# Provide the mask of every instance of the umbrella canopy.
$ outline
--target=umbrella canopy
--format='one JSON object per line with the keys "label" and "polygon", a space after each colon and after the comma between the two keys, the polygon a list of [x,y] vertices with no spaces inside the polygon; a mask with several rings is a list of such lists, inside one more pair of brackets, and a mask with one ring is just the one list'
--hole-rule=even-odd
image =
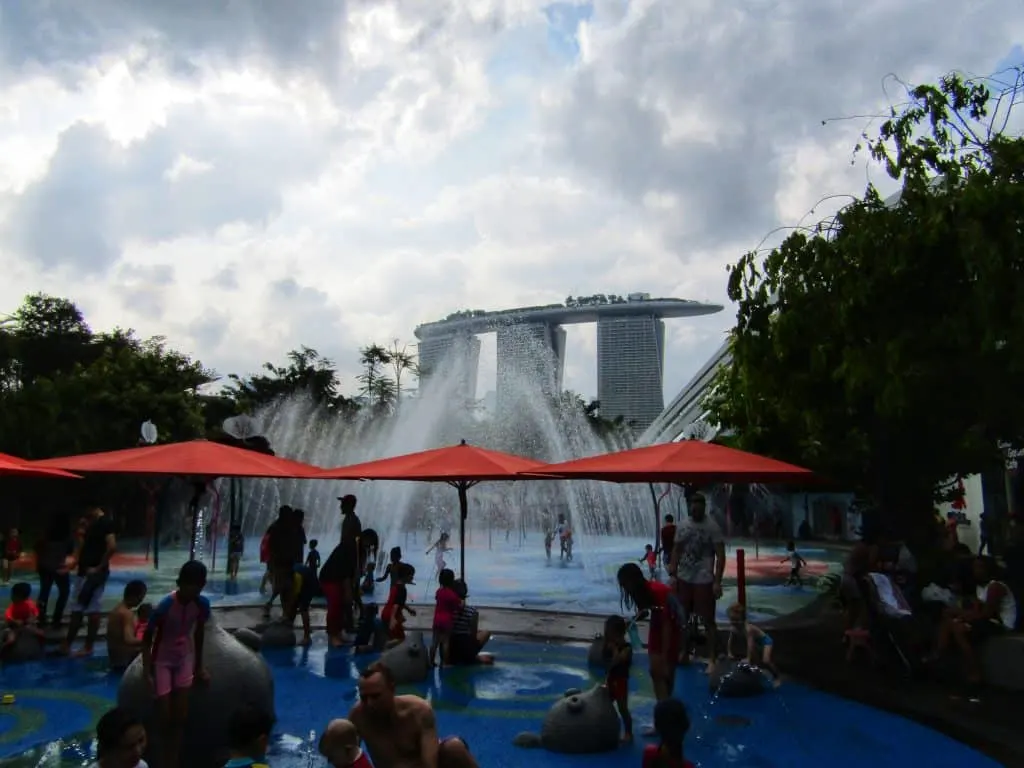
{"label": "umbrella canopy", "polygon": [[677,442],[648,446],[566,462],[546,465],[539,469],[525,472],[527,476],[557,479],[585,479],[627,483],[652,482],[706,484],[723,482],[768,483],[805,481],[815,477],[811,471],[794,465],[719,445],[695,440]]}
{"label": "umbrella canopy", "polygon": [[459,445],[423,451],[396,457],[386,458],[320,472],[316,477],[321,479],[380,480],[396,480],[447,483],[458,490],[460,510],[460,575],[465,578],[465,522],[468,512],[467,490],[479,482],[527,479],[524,473],[537,470],[545,465],[534,460],[468,445],[463,439]]}
{"label": "umbrella canopy", "polygon": [[0,475],[7,476],[38,477],[55,477],[77,479],[81,479],[80,476],[59,469],[36,467],[25,461],[6,454],[0,454]]}
{"label": "umbrella canopy", "polygon": [[227,477],[308,478],[323,470],[315,466],[254,451],[204,440],[194,440],[183,442],[144,446],[135,448],[49,459],[30,463],[32,467],[54,468],[86,473],[107,473],[161,475],[182,475],[206,478]]}

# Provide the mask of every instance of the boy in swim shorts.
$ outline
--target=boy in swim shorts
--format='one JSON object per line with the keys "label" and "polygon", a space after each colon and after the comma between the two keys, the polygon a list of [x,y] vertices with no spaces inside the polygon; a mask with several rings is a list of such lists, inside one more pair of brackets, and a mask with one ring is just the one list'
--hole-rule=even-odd
{"label": "boy in swim shorts", "polygon": [[143,638],[142,652],[144,672],[152,684],[157,701],[158,715],[164,758],[162,765],[177,766],[182,732],[188,713],[188,693],[197,677],[201,683],[208,681],[209,676],[203,665],[203,651],[205,626],[210,617],[210,603],[201,593],[206,584],[207,569],[200,561],[189,561],[181,567],[177,581],[178,589],[166,597],[155,607]]}

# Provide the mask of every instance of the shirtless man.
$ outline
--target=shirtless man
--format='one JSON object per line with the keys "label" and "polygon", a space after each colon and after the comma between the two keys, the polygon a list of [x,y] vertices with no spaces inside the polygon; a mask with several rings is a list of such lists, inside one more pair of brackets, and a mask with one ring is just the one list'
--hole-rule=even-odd
{"label": "shirtless man", "polygon": [[464,741],[456,737],[438,739],[435,716],[430,704],[416,695],[395,695],[395,681],[389,669],[378,660],[362,671],[358,684],[360,700],[350,711],[348,719],[357,727],[375,768],[480,768]]}

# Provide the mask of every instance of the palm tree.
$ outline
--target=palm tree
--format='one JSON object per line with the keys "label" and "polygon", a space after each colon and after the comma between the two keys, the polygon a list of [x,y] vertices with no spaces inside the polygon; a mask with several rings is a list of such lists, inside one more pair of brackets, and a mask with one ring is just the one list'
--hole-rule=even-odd
{"label": "palm tree", "polygon": [[404,374],[408,372],[415,376],[419,376],[419,369],[415,353],[408,352],[408,344],[403,344],[400,348],[398,339],[394,339],[388,353],[393,371],[392,382],[394,386],[394,400],[396,411],[399,407],[403,391],[402,381]]}
{"label": "palm tree", "polygon": [[362,386],[359,393],[366,398],[366,404],[372,407],[376,401],[377,396],[383,393],[381,387],[380,380],[386,377],[381,368],[391,363],[390,351],[378,344],[372,344],[361,349],[359,362],[363,367],[363,373],[357,377]]}

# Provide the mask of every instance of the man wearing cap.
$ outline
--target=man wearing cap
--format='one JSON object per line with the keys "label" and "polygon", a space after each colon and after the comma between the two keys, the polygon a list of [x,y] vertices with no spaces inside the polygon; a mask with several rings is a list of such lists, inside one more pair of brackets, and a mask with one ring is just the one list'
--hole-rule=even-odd
{"label": "man wearing cap", "polygon": [[357,503],[357,497],[351,493],[338,498],[342,517],[340,549],[340,575],[343,605],[342,621],[345,632],[353,633],[355,629],[353,609],[357,585],[362,569],[360,550],[362,531],[361,522],[355,511]]}
{"label": "man wearing cap", "polygon": [[374,768],[361,748],[361,739],[355,726],[351,721],[344,719],[335,719],[328,724],[320,739],[318,749],[330,765],[336,768]]}

